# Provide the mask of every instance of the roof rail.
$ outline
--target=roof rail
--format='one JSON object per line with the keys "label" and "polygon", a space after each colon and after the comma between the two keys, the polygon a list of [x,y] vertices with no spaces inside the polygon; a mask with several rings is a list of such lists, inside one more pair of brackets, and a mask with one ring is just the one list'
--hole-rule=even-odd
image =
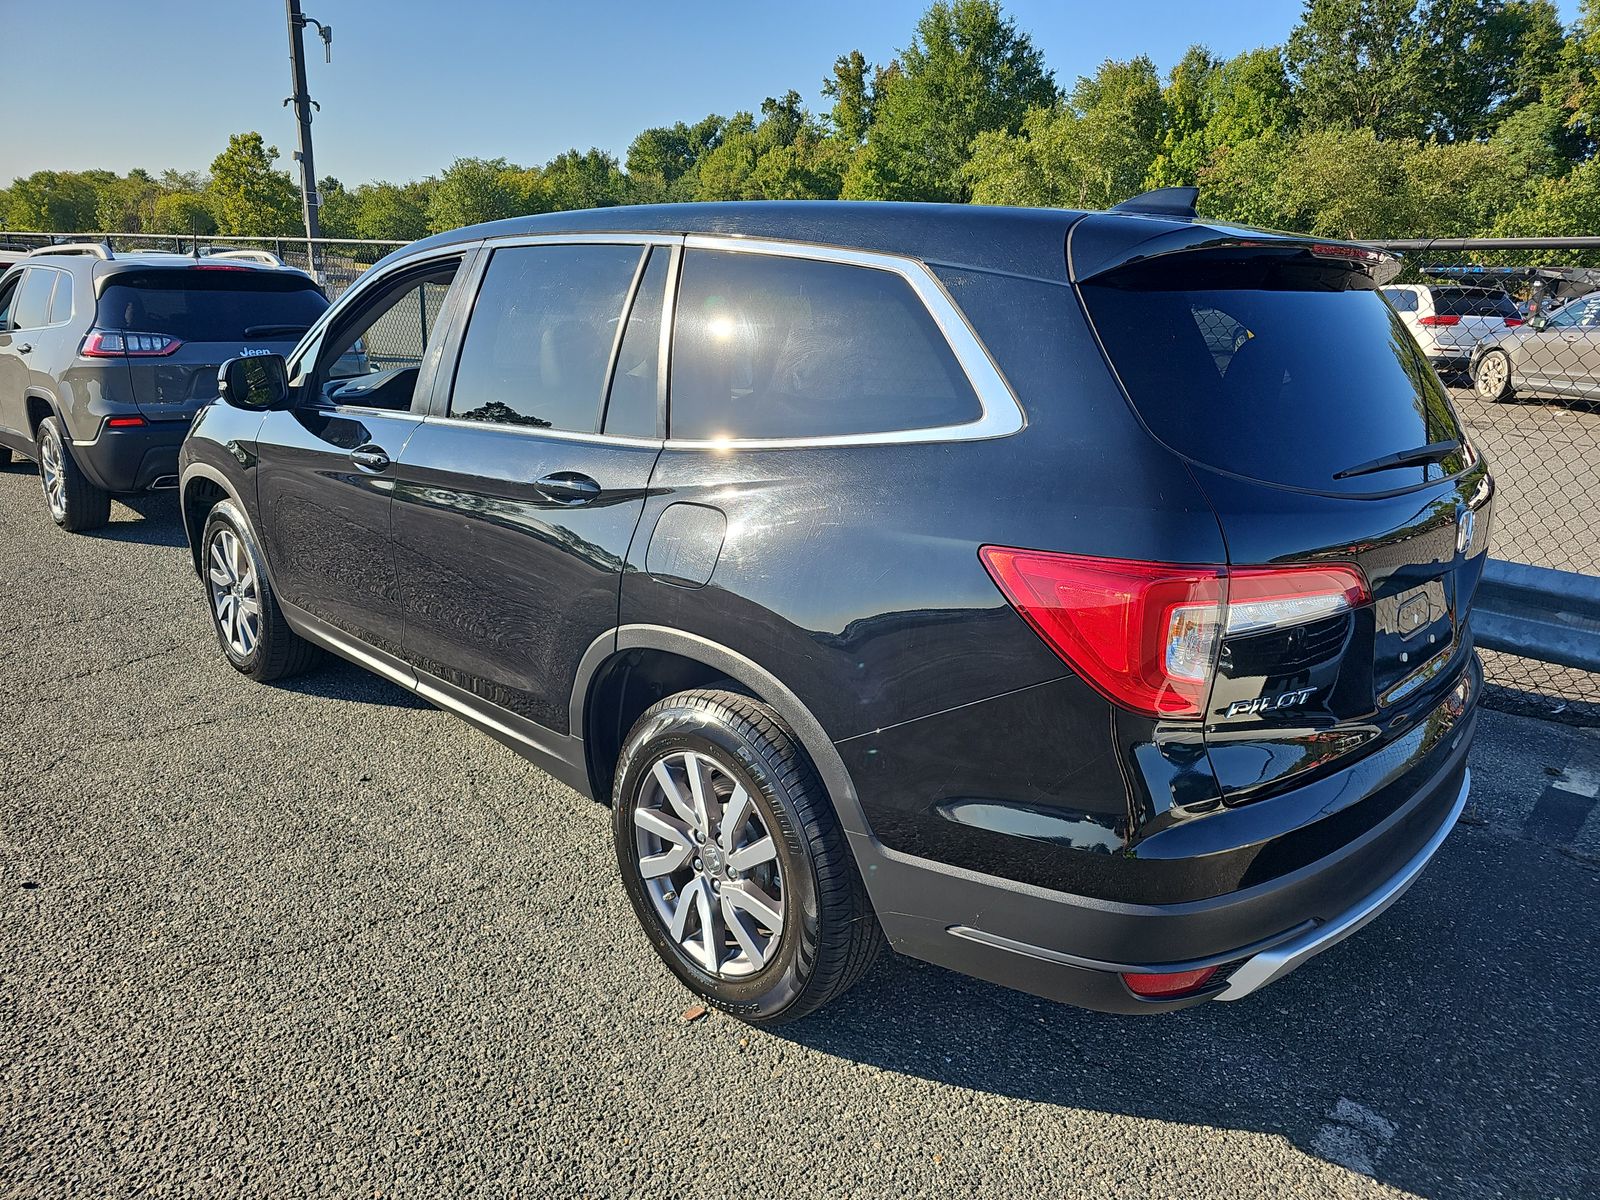
{"label": "roof rail", "polygon": [[40,246],[29,251],[27,256],[52,255],[93,255],[105,261],[115,258],[111,248],[106,242],[93,243],[87,242]]}
{"label": "roof rail", "polygon": [[1135,196],[1112,207],[1109,211],[1116,213],[1124,213],[1167,216],[1193,219],[1197,217],[1196,207],[1199,189],[1191,186],[1158,188]]}
{"label": "roof rail", "polygon": [[253,262],[276,267],[289,267],[288,263],[279,256],[269,251],[253,249],[240,249],[236,250],[209,251],[203,256],[212,259],[228,259]]}

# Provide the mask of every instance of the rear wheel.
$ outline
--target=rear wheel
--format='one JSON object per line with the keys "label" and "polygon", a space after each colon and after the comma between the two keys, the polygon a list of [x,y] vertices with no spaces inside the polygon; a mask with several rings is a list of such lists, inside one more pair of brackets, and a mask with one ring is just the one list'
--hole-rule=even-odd
{"label": "rear wheel", "polygon": [[1480,399],[1490,402],[1503,402],[1512,398],[1514,393],[1511,386],[1509,358],[1502,350],[1490,350],[1481,357],[1474,370],[1473,381],[1475,392]]}
{"label": "rear wheel", "polygon": [[746,696],[722,691],[691,691],[671,696],[647,710],[630,732],[619,760],[613,810],[614,841],[624,885],[638,917],[656,951],[679,978],[712,1005],[754,1024],[777,1025],[803,1017],[844,994],[870,966],[882,939],[842,830],[816,772],[772,709]]}
{"label": "rear wheel", "polygon": [[319,658],[318,649],[294,632],[281,612],[244,518],[231,501],[220,501],[209,512],[202,533],[201,564],[213,626],[221,648],[230,665],[256,681],[266,682],[301,673]]}
{"label": "rear wheel", "polygon": [[75,533],[103,527],[110,518],[110,494],[89,481],[73,458],[58,417],[50,416],[41,422],[37,432],[37,450],[41,485],[50,515],[61,528]]}

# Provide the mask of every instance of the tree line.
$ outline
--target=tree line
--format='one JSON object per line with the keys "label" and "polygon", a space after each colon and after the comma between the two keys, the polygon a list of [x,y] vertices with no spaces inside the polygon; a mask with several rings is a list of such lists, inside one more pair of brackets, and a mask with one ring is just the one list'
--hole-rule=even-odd
{"label": "tree line", "polygon": [[[821,87],[830,108],[815,113],[793,89],[749,111],[644,129],[620,159],[600,149],[566,151],[539,167],[502,159],[459,158],[438,175],[407,183],[319,181],[324,235],[403,240],[502,216],[629,203],[832,198],[1105,207],[1153,186],[1200,185],[1202,213],[1221,219],[1336,237],[1566,235],[1600,232],[1600,0],[1584,0],[1578,21],[1565,27],[1551,0],[1308,0],[1285,42],[1222,59],[1196,45],[1163,75],[1149,57],[1107,62],[1063,88],[1030,38],[995,0],[936,0],[919,20],[906,47],[891,61],[873,64],[857,49],[838,56]],[[259,132],[234,134],[207,172],[37,172],[0,191],[0,217],[10,229],[287,236],[302,231],[298,187]]]}

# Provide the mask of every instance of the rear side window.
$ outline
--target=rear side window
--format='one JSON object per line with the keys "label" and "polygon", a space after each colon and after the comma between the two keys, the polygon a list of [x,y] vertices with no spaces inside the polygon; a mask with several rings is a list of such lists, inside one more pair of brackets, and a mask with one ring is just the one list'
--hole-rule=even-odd
{"label": "rear side window", "polygon": [[671,360],[669,435],[677,439],[750,439],[819,437],[936,428],[979,420],[983,408],[937,324],[909,284],[893,272],[839,263],[745,252],[690,250],[684,255]]}
{"label": "rear side window", "polygon": [[188,342],[297,341],[329,305],[310,278],[289,272],[219,267],[190,267],[114,274],[100,293],[96,319],[102,328],[164,334]]}
{"label": "rear side window", "polygon": [[1475,289],[1434,289],[1435,310],[1440,315],[1452,315],[1460,317],[1519,317],[1520,313],[1511,297],[1504,292]]}
{"label": "rear side window", "polygon": [[464,337],[449,409],[455,418],[577,432],[598,432],[611,354],[644,248],[636,245],[543,245],[497,249],[489,263]]}
{"label": "rear side window", "polygon": [[49,322],[53,324],[65,322],[70,319],[73,309],[72,295],[73,291],[73,278],[63,271],[58,276],[53,292],[49,310]]}
{"label": "rear side window", "polygon": [[652,250],[635,295],[614,369],[605,413],[604,430],[607,434],[644,437],[656,437],[658,414],[658,364],[661,339],[661,320],[670,252],[663,246]]}
{"label": "rear side window", "polygon": [[1418,297],[1411,289],[1396,288],[1394,289],[1385,289],[1382,294],[1387,298],[1394,309],[1399,312],[1415,312],[1418,308]]}
{"label": "rear side window", "polygon": [[20,329],[31,329],[45,326],[48,322],[48,312],[50,299],[57,275],[56,271],[40,268],[32,268],[26,272],[13,304],[12,314],[14,327]]}
{"label": "rear side window", "polygon": [[[1160,278],[1147,271],[1131,285],[1088,284],[1081,289],[1098,333],[1136,408],[1156,436],[1176,451],[1208,466],[1266,482],[1325,491],[1368,491],[1422,479],[1421,466],[1338,480],[1336,474],[1388,454],[1461,438],[1460,430],[1441,385],[1422,359],[1403,323],[1373,290],[1331,290],[1326,279],[1272,279],[1269,272],[1250,272],[1242,282],[1263,286],[1162,288]],[[1210,283],[1202,272],[1188,271],[1178,283]],[[1454,457],[1430,471],[1459,470],[1462,462]]]}

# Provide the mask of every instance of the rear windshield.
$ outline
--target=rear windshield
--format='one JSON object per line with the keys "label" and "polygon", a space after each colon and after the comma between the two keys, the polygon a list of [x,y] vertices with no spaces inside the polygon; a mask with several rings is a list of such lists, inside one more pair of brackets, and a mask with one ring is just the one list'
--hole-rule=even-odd
{"label": "rear windshield", "polygon": [[[1431,465],[1389,469],[1336,480],[1337,475],[1387,455],[1460,439],[1461,433],[1442,387],[1402,323],[1375,290],[1335,290],[1312,274],[1299,279],[1323,290],[1278,287],[1195,287],[1167,290],[1149,286],[1151,272],[1143,272],[1138,286],[1087,284],[1082,292],[1098,333],[1135,406],[1154,434],[1177,452],[1211,467],[1266,482],[1329,492],[1372,491],[1418,483],[1462,469],[1465,460],[1455,455]],[[1214,282],[1186,271],[1182,284]],[[1257,275],[1244,282],[1279,283]]]}
{"label": "rear windshield", "polygon": [[1511,297],[1505,292],[1470,289],[1454,289],[1434,288],[1433,295],[1436,313],[1441,315],[1497,317],[1519,317],[1520,312]]}
{"label": "rear windshield", "polygon": [[170,269],[113,275],[99,298],[96,321],[104,328],[165,334],[186,341],[296,341],[329,305],[310,278],[286,272],[201,268]]}

